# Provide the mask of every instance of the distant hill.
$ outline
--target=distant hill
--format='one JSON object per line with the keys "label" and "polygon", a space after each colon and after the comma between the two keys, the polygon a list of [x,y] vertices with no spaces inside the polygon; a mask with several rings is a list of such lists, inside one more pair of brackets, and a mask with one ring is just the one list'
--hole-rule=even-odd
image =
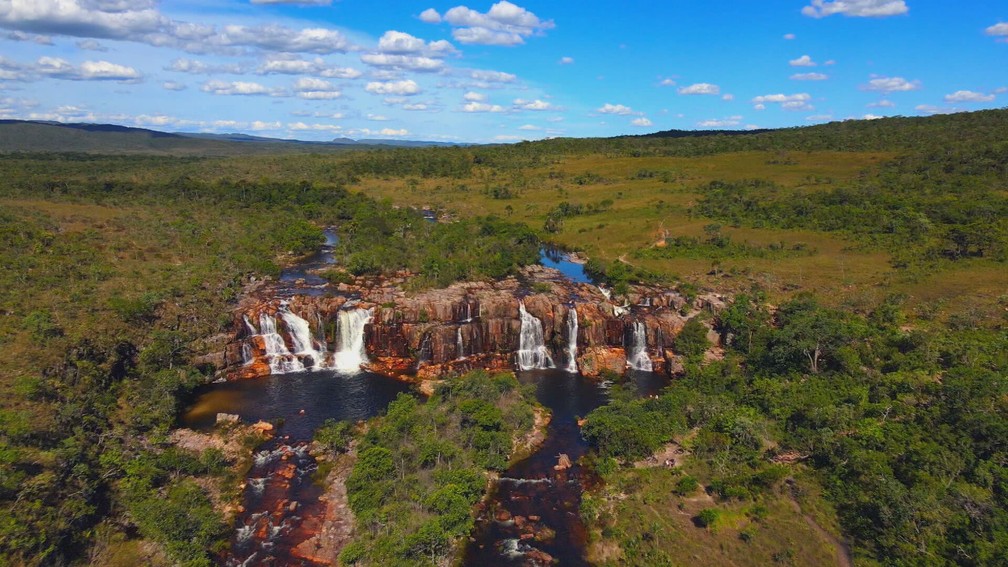
{"label": "distant hill", "polygon": [[318,142],[261,137],[238,133],[228,134],[174,133],[108,124],[43,122],[15,120],[0,120],[0,153],[21,152],[52,152],[118,154],[156,154],[190,156],[220,156],[231,155],[306,152],[335,152],[379,146],[413,147],[455,145],[445,143],[402,140],[355,140],[344,138],[326,142]]}

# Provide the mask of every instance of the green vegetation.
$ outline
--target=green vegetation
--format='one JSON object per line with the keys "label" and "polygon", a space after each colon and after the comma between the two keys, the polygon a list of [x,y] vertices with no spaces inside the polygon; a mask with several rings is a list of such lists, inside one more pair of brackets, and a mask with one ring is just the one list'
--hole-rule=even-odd
{"label": "green vegetation", "polygon": [[404,394],[391,404],[385,416],[371,421],[359,442],[357,459],[347,482],[348,498],[357,522],[357,538],[344,548],[340,558],[344,564],[387,565],[437,565],[446,562],[458,542],[469,534],[473,526],[472,507],[482,496],[487,485],[486,470],[503,471],[518,438],[530,430],[533,423],[532,406],[513,374],[490,375],[477,371],[445,383],[424,403]]}
{"label": "green vegetation", "polygon": [[[1002,485],[1007,478],[1003,463],[1008,417],[1007,405],[1008,335],[1003,329],[904,329],[898,303],[887,302],[865,317],[822,306],[810,296],[800,296],[780,306],[771,319],[757,297],[742,296],[721,316],[720,329],[728,338],[729,351],[725,360],[700,366],[687,363],[687,372],[657,399],[616,401],[590,413],[583,433],[602,456],[633,462],[676,437],[690,453],[687,469],[705,479],[706,491],[720,503],[764,503],[782,493],[781,480],[804,472],[805,465],[773,465],[770,456],[790,454],[805,462],[838,513],[844,532],[852,539],[859,559],[868,564],[908,564],[927,563],[990,564],[1008,553],[1008,501]],[[710,507],[699,515],[700,526],[720,525],[720,508]],[[622,519],[603,519],[623,526]]]}
{"label": "green vegetation", "polygon": [[[802,515],[851,538],[857,561],[867,564],[993,564],[1008,554],[1006,335],[1008,219],[1008,109],[944,116],[847,122],[770,132],[547,141],[503,146],[401,149],[308,154],[234,155],[233,150],[174,148],[170,138],[97,144],[63,132],[68,150],[112,151],[127,143],[143,152],[191,153],[190,157],[65,154],[0,154],[0,343],[6,355],[0,378],[0,563],[40,565],[80,562],[92,552],[126,557],[155,541],[169,561],[203,563],[222,537],[206,491],[221,475],[213,455],[203,465],[178,464],[165,438],[187,393],[210,377],[194,360],[229,323],[227,311],[251,277],[276,276],[283,261],[317,248],[325,225],[341,232],[336,254],[346,270],[325,274],[332,281],[409,269],[418,287],[510,274],[536,259],[540,236],[588,256],[587,271],[622,295],[633,281],[673,284],[690,297],[705,288],[740,294],[716,322],[726,348],[724,361],[700,362],[707,338],[703,325],[687,325],[673,347],[686,356],[686,375],[656,400],[615,399],[589,416],[584,435],[599,447],[598,467],[621,502],[591,495],[582,512],[600,525],[600,543],[618,541],[625,557],[655,564],[746,556],[749,562],[828,562]],[[481,470],[502,468],[516,421],[479,388],[474,392],[442,392],[429,402],[401,401],[402,432],[386,417],[360,440],[361,470],[354,505],[365,528],[346,558],[399,562],[438,559],[471,521],[459,512],[483,491]],[[686,472],[616,466],[646,456],[671,440],[687,450]],[[322,444],[337,452],[346,446],[347,427],[331,424],[319,431]],[[415,211],[423,206],[459,222],[430,223]],[[709,531],[694,525],[704,508],[717,511]],[[446,431],[463,437],[450,447]]]}

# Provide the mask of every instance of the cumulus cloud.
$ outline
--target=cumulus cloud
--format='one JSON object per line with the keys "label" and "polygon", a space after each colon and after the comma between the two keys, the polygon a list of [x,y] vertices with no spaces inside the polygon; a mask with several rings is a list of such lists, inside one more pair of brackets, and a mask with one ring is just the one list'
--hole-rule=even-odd
{"label": "cumulus cloud", "polygon": [[524,39],[535,34],[541,34],[555,26],[552,20],[542,20],[533,13],[506,0],[502,0],[491,6],[489,12],[483,13],[464,6],[457,6],[450,9],[442,16],[432,9],[425,10],[420,16],[420,20],[431,23],[447,22],[454,28],[452,34],[457,41],[467,44],[475,44],[509,46],[524,44]]}
{"label": "cumulus cloud", "polygon": [[947,114],[957,111],[953,108],[943,107],[939,107],[932,105],[922,104],[915,107],[918,112],[931,115],[938,114]]}
{"label": "cumulus cloud", "polygon": [[537,131],[541,130],[541,128],[537,126],[530,124],[526,124],[521,126],[517,129],[524,131]]}
{"label": "cumulus cloud", "polygon": [[720,119],[711,119],[698,122],[697,125],[703,128],[721,128],[736,127],[740,125],[743,117],[738,115]]}
{"label": "cumulus cloud", "polygon": [[904,0],[838,0],[834,1],[818,0],[812,0],[810,5],[802,9],[803,15],[815,18],[821,18],[838,14],[850,17],[885,17],[905,14],[910,10]]}
{"label": "cumulus cloud", "polygon": [[821,73],[813,72],[808,73],[799,73],[791,75],[790,79],[794,80],[811,81],[819,81],[826,80],[830,77],[828,75]]}
{"label": "cumulus cloud", "polygon": [[442,20],[441,16],[438,11],[432,8],[429,8],[420,13],[419,18],[422,21],[426,23],[431,23],[433,24],[440,23]]}
{"label": "cumulus cloud", "polygon": [[734,95],[729,93],[725,93],[721,98],[725,101],[730,101],[734,100]]}
{"label": "cumulus cloud", "polygon": [[817,65],[812,59],[809,55],[803,55],[796,59],[789,61],[789,65],[794,66],[815,66]]}
{"label": "cumulus cloud", "polygon": [[378,67],[419,72],[437,72],[443,70],[445,65],[443,60],[424,56],[401,55],[381,53],[369,53],[360,55],[360,60],[367,65]]}
{"label": "cumulus cloud", "polygon": [[631,125],[639,127],[648,127],[653,126],[652,121],[645,117],[640,117],[632,120]]}
{"label": "cumulus cloud", "polygon": [[624,105],[607,103],[595,111],[602,114],[628,115],[633,113],[633,109]]}
{"label": "cumulus cloud", "polygon": [[198,60],[183,58],[174,59],[165,69],[170,71],[194,74],[241,74],[246,71],[239,65],[235,64],[209,64]]}
{"label": "cumulus cloud", "polygon": [[574,63],[574,59],[573,58],[568,56],[563,56],[558,62],[559,64],[564,65],[570,65]]}
{"label": "cumulus cloud", "polygon": [[514,100],[513,103],[514,108],[519,110],[542,111],[555,109],[555,107],[548,102],[537,99],[535,100],[527,100],[519,98]]}
{"label": "cumulus cloud", "polygon": [[142,74],[134,68],[105,61],[85,61],[78,67],[61,58],[41,57],[36,63],[36,70],[43,75],[54,78],[72,80],[109,80],[123,82],[137,82],[142,78]]}
{"label": "cumulus cloud", "polygon": [[463,95],[463,100],[471,102],[484,102],[487,98],[487,94],[481,93],[471,91],[467,92]]}
{"label": "cumulus cloud", "polygon": [[163,89],[174,91],[179,91],[187,89],[187,86],[184,84],[172,81],[165,81],[162,85]]}
{"label": "cumulus cloud", "polygon": [[789,110],[810,110],[814,107],[809,103],[811,96],[806,93],[791,94],[793,95],[777,94],[773,94],[758,96],[752,99],[755,108],[762,111],[768,103],[779,104],[782,109]]}
{"label": "cumulus cloud", "polygon": [[720,87],[716,85],[707,83],[698,83],[688,86],[679,88],[677,92],[681,95],[715,95],[720,94]]}
{"label": "cumulus cloud", "polygon": [[796,35],[792,33],[788,33],[783,35],[783,39],[788,40],[792,40],[796,39]]}
{"label": "cumulus cloud", "polygon": [[457,51],[450,42],[443,40],[428,42],[404,32],[390,30],[385,32],[379,40],[377,50],[382,53],[397,54],[421,54],[431,56],[443,56]]}
{"label": "cumulus cloud", "polygon": [[474,70],[470,72],[470,77],[478,81],[490,83],[509,83],[513,82],[517,79],[516,75],[504,72],[481,70]]}
{"label": "cumulus cloud", "polygon": [[59,35],[84,38],[117,40],[139,42],[161,47],[173,47],[196,53],[249,49],[259,49],[283,52],[304,52],[327,54],[346,52],[352,45],[340,31],[323,28],[295,29],[280,25],[252,26],[233,25],[217,26],[175,20],[159,12],[153,0],[122,1],[118,0],[0,0],[0,27],[19,32]]}
{"label": "cumulus cloud", "polygon": [[343,96],[338,88],[327,81],[321,79],[308,77],[304,77],[299,79],[294,83],[293,88],[298,97],[308,100],[332,100]]}
{"label": "cumulus cloud", "polygon": [[662,80],[661,80],[659,84],[661,86],[674,86],[676,85],[676,81],[670,78],[666,78]]}
{"label": "cumulus cloud", "polygon": [[985,31],[987,35],[994,36],[1000,36],[1000,41],[1008,41],[1008,22],[1000,22],[988,27]]}
{"label": "cumulus cloud", "polygon": [[400,80],[396,81],[376,82],[368,82],[364,90],[373,94],[407,96],[415,95],[421,92],[419,85],[414,80]]}
{"label": "cumulus cloud", "polygon": [[97,41],[90,39],[76,41],[76,45],[79,49],[84,50],[102,52],[108,51],[109,50]]}
{"label": "cumulus cloud", "polygon": [[867,84],[862,86],[862,90],[884,92],[901,92],[917,90],[921,88],[921,84],[919,80],[909,81],[902,77],[878,77],[870,80]]}
{"label": "cumulus cloud", "polygon": [[48,35],[30,34],[19,31],[13,31],[5,35],[7,40],[25,42],[32,42],[41,45],[45,45],[49,46],[53,44],[52,38]]}
{"label": "cumulus cloud", "polygon": [[462,112],[473,113],[490,112],[495,113],[504,112],[505,108],[499,105],[485,103],[483,102],[469,102],[462,106]]}
{"label": "cumulus cloud", "polygon": [[966,90],[960,90],[944,96],[944,100],[947,102],[968,102],[973,103],[990,102],[997,98],[992,94],[987,94]]}
{"label": "cumulus cloud", "polygon": [[201,87],[201,91],[217,95],[264,96],[262,95],[275,96],[281,95],[281,91],[266,86],[255,82],[237,81],[232,82],[214,80],[204,83]]}

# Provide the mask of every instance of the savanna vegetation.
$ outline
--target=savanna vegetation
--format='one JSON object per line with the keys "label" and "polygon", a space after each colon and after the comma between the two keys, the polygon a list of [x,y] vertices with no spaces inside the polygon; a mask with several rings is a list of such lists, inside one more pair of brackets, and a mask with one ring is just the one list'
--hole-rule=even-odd
{"label": "savanna vegetation", "polygon": [[[633,400],[620,395],[590,416],[584,434],[598,449],[597,468],[622,499],[618,509],[604,492],[585,501],[599,541],[614,543],[622,558],[687,563],[691,558],[674,555],[690,534],[654,510],[681,509],[698,530],[733,538],[702,540],[776,563],[812,562],[822,552],[787,543],[792,500],[819,525],[850,537],[858,564],[992,565],[1006,557],[1007,360],[1008,110],[953,115],[849,122],[771,132],[556,140],[500,146],[220,157],[27,153],[0,154],[0,347],[0,554],[8,564],[149,563],[140,543],[156,543],[162,562],[205,564],[227,535],[205,487],[229,481],[220,455],[180,455],[165,438],[190,390],[211,377],[197,356],[228,321],[228,308],[252,277],[275,276],[286,259],[318,247],[324,226],[338,227],[338,259],[354,275],[411,270],[419,287],[508,274],[536,259],[539,237],[585,254],[589,271],[620,294],[631,281],[674,283],[689,296],[704,288],[740,294],[715,322],[725,341],[725,360],[703,362],[704,329],[686,329],[675,349],[687,356],[685,376],[656,400]],[[424,403],[403,398],[359,439],[360,483],[351,487],[365,538],[345,552],[373,562],[436,561],[472,521],[459,511],[478,496],[475,470],[502,468],[509,436],[523,422],[508,418],[501,401],[520,397],[500,380],[464,382]],[[672,440],[688,452],[683,471],[626,468]],[[430,453],[448,430],[462,437],[452,450]],[[415,210],[428,206],[453,223],[430,223]],[[346,432],[331,431],[333,447],[344,441]]]}
{"label": "savanna vegetation", "polygon": [[532,396],[525,392],[513,374],[490,375],[476,371],[447,382],[425,401],[403,394],[390,405],[385,416],[370,421],[358,440],[356,461],[347,481],[349,504],[355,515],[357,529],[355,539],[341,552],[340,559],[346,565],[440,565],[449,560],[459,541],[467,538],[473,527],[472,507],[483,495],[487,486],[486,471],[503,471],[521,436],[531,429],[533,422]]}

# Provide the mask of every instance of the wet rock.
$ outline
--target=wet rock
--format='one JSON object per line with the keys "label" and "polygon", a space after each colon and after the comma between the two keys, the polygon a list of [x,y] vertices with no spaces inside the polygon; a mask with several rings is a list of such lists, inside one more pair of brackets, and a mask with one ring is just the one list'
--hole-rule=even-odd
{"label": "wet rock", "polygon": [[240,416],[236,414],[221,413],[217,413],[215,419],[215,424],[220,425],[235,424],[240,422]]}

